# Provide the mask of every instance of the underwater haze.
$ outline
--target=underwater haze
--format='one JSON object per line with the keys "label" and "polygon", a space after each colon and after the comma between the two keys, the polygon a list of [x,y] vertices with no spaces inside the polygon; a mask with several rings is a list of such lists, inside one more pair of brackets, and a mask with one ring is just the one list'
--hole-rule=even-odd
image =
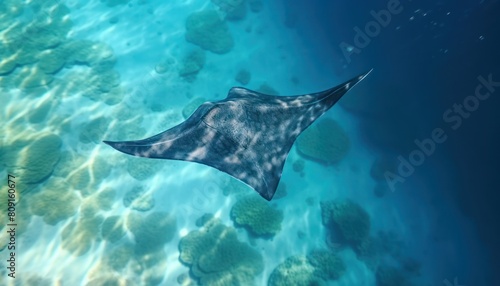
{"label": "underwater haze", "polygon": [[[500,247],[498,176],[500,157],[500,113],[500,3],[496,0],[469,1],[385,0],[369,1],[287,0],[1,0],[0,13],[0,285],[50,285],[283,286],[287,285],[467,286],[500,285],[498,270]],[[202,103],[224,100],[233,86],[275,96],[303,95],[327,90],[372,69],[371,73],[298,136],[288,155],[275,195],[269,202],[248,185],[215,168],[193,162],[144,158],[119,153],[102,141],[128,141],[144,139],[183,123]],[[285,122],[272,136],[286,136]]]}

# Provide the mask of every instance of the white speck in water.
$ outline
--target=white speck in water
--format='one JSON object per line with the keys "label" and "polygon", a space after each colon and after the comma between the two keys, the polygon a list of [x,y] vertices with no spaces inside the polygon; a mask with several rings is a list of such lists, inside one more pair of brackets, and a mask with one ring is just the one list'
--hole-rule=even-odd
{"label": "white speck in water", "polygon": [[184,228],[179,231],[179,236],[182,237],[183,237],[187,235],[189,231],[186,229]]}

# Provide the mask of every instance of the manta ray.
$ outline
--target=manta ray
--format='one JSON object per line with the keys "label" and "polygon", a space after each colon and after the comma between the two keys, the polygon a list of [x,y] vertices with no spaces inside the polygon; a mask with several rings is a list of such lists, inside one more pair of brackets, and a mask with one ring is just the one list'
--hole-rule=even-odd
{"label": "manta ray", "polygon": [[339,85],[321,92],[295,96],[278,96],[268,95],[240,87],[232,87],[225,99],[201,104],[192,115],[180,124],[159,134],[142,140],[113,142],[108,140],[103,142],[117,150],[130,155],[150,158],[180,160],[200,163],[217,169],[228,174],[250,186],[269,202],[273,198],[280,180],[285,161],[292,146],[298,136],[318,118],[331,108],[344,94],[369,74],[371,70]]}

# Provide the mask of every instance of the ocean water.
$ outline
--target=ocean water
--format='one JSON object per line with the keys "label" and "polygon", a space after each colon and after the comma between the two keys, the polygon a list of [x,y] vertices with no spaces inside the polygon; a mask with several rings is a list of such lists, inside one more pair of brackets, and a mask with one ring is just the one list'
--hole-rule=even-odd
{"label": "ocean water", "polygon": [[[500,159],[498,117],[500,78],[498,1],[382,1],[188,0],[92,0],[3,0],[0,4],[0,206],[0,285],[382,285],[500,285],[498,274],[498,163]],[[143,158],[126,155],[104,144],[102,140],[125,141],[147,138],[182,123],[202,102],[223,100],[231,87],[239,86],[275,96],[310,94],[333,87],[373,68],[370,74],[301,134],[289,152],[275,197],[268,202],[247,185],[214,168],[192,162]]]}

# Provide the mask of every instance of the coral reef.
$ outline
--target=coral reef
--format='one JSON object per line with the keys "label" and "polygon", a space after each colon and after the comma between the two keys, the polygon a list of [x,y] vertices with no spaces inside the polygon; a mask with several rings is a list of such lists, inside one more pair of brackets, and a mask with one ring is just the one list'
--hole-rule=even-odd
{"label": "coral reef", "polygon": [[104,274],[100,276],[89,280],[88,281],[85,285],[86,286],[109,286],[114,285],[112,286],[124,285],[128,286],[133,284],[131,282],[124,279],[115,274],[116,275],[108,274]]}
{"label": "coral reef", "polygon": [[228,52],[234,47],[234,41],[225,22],[221,19],[216,11],[212,10],[204,10],[206,11],[195,12],[188,16],[186,23],[186,33],[185,37],[188,42],[195,44],[206,50],[219,54],[223,54]]}
{"label": "coral reef", "polygon": [[54,281],[52,277],[45,277],[39,274],[31,272],[26,271],[21,275],[16,275],[15,278],[15,283],[10,283],[4,282],[0,277],[0,285],[10,286],[14,285],[17,286],[19,285],[24,286],[28,285],[47,286],[52,286],[58,282]]}
{"label": "coral reef", "polygon": [[305,174],[305,170],[304,172],[305,166],[305,161],[301,159],[298,159],[294,161],[292,166],[293,170],[294,171],[300,174],[300,175],[302,178]]}
{"label": "coral reef", "polygon": [[13,81],[14,85],[22,88],[27,89],[45,86],[52,82],[54,78],[52,75],[44,73],[39,67],[31,67],[25,66],[20,69],[18,74],[16,76]]}
{"label": "coral reef", "polygon": [[145,190],[139,186],[135,186],[134,188],[125,193],[125,195],[123,199],[123,203],[125,207],[129,207],[134,210],[145,212],[150,210],[155,206],[155,201],[151,193]]}
{"label": "coral reef", "polygon": [[405,255],[405,245],[398,236],[398,234],[392,231],[379,231],[375,236],[371,236],[366,239],[354,247],[354,250],[359,260],[364,262],[368,267],[375,272],[380,264],[389,260],[398,263],[400,269],[405,271],[407,277],[419,275],[420,269],[420,263],[416,260]]}
{"label": "coral reef", "polygon": [[263,271],[263,261],[262,257],[258,252],[248,245],[238,240],[236,233],[234,229],[215,222],[200,230],[193,231],[181,239],[179,244],[180,256],[180,261],[190,266],[192,275],[197,279],[201,285],[254,285],[254,277]]}
{"label": "coral reef", "polygon": [[116,59],[112,50],[110,47],[102,43],[85,40],[71,40],[62,45],[66,67],[70,67],[74,65],[82,65],[91,68],[77,73],[70,73],[64,78],[66,82],[71,82],[78,85],[75,92],[79,92],[83,95],[93,100],[102,100],[107,104],[112,105],[121,101],[122,95],[119,87],[120,81],[119,74],[113,68],[116,62]]}
{"label": "coral reef", "polygon": [[[143,123],[143,119],[123,108],[119,110],[124,110],[123,115],[120,111],[113,114],[115,119],[119,120],[110,131],[106,137],[108,138],[112,138],[116,140],[124,140],[128,138],[140,138],[146,136],[147,133],[145,129],[141,127],[142,123]],[[136,128],[126,128],[129,126],[136,126]]]}
{"label": "coral reef", "polygon": [[385,172],[390,172],[395,173],[396,171],[397,165],[397,161],[392,157],[386,156],[388,155],[384,155],[379,157],[374,161],[370,170],[370,174],[372,178],[376,181],[385,181]]}
{"label": "coral reef", "polygon": [[2,60],[0,63],[0,75],[6,75],[12,72],[16,66],[15,60],[6,53],[5,50],[0,47],[0,57]]}
{"label": "coral reef", "polygon": [[80,200],[73,189],[67,183],[65,180],[58,178],[50,178],[41,191],[33,195],[33,197],[29,200],[31,212],[35,215],[42,216],[44,221],[48,224],[54,225],[63,220],[67,219],[75,214],[80,204]]}
{"label": "coral reef", "polygon": [[75,189],[79,190],[83,196],[88,196],[96,191],[99,184],[109,175],[111,171],[111,167],[103,157],[98,157],[94,159],[89,160],[83,157],[78,156],[78,159],[71,161],[69,165],[73,162],[83,162],[79,165],[72,164],[72,169],[68,169],[72,172],[67,175],[67,179]]}
{"label": "coral reef", "polygon": [[[3,41],[8,49],[18,56],[16,62],[22,65],[34,62],[38,51],[53,48],[65,41],[68,33],[71,28],[72,24],[68,17],[69,9],[64,5],[60,4],[56,5],[44,3],[38,7],[31,6],[35,12],[41,12],[34,17],[32,21],[28,23],[24,23],[19,21],[9,27],[5,34]],[[49,11],[49,13],[44,13]]]}
{"label": "coral reef", "polygon": [[[4,32],[0,41],[0,81],[3,86],[7,87],[20,88],[24,91],[31,92],[38,88],[59,88],[58,95],[74,94],[80,94],[94,100],[102,101],[106,104],[112,105],[121,101],[123,95],[119,85],[119,74],[112,69],[116,61],[112,49],[102,43],[85,40],[75,40],[66,38],[73,24],[69,19],[69,9],[64,5],[48,1],[29,1],[25,7],[32,12],[34,17],[17,18]],[[0,8],[7,16],[1,15],[0,17],[13,18],[17,10],[15,4],[8,4],[12,7]],[[69,68],[70,72],[62,76],[58,73],[64,68]],[[76,65],[88,67],[76,70],[70,68]]]}
{"label": "coral reef", "polygon": [[149,253],[136,257],[134,263],[135,272],[141,275],[141,285],[160,285],[164,277],[167,272],[167,265],[168,267],[167,259],[167,255],[165,251],[161,250],[153,253]]}
{"label": "coral reef", "polygon": [[179,75],[184,78],[190,82],[195,80],[198,73],[203,67],[205,63],[206,59],[205,52],[199,48],[188,53],[186,57],[184,58],[181,69],[179,71]]}
{"label": "coral reef", "polygon": [[240,196],[248,194],[253,192],[253,191],[249,186],[242,182],[230,176],[227,176],[225,180],[222,184],[222,189],[225,196],[233,195]]}
{"label": "coral reef", "polygon": [[0,168],[5,167],[19,176],[17,190],[21,193],[26,193],[35,189],[37,185],[41,183],[51,176],[60,159],[61,153],[62,140],[56,135],[44,132],[40,134],[35,138],[31,138],[29,141],[17,140],[0,148]]}
{"label": "coral reef", "polygon": [[236,81],[243,85],[247,85],[250,81],[251,79],[251,75],[249,71],[245,69],[240,69],[242,70],[239,70],[235,77],[235,81]]}
{"label": "coral reef", "polygon": [[137,278],[134,283],[124,280],[119,283],[117,282],[104,285],[162,285],[162,281],[167,271],[167,256],[165,251],[161,250],[145,254],[137,254],[134,250],[134,246],[130,244],[125,243],[105,253],[100,263],[95,266],[88,274],[88,280],[95,281],[101,281],[109,279],[111,273],[116,274],[131,271]]}
{"label": "coral reef", "polygon": [[[17,225],[16,228],[16,235],[20,237],[27,230],[30,225],[32,214],[29,208],[30,199],[28,194],[27,199],[21,200],[20,196],[18,191],[16,191],[16,208],[15,221]],[[9,227],[5,224],[0,224],[0,252],[5,249],[10,241],[10,233],[8,233],[6,228]],[[3,186],[0,190],[0,210],[8,210],[8,188]],[[0,211],[0,221],[8,222],[8,215],[7,211]],[[2,284],[0,278],[0,286]]]}
{"label": "coral reef", "polygon": [[213,215],[214,214],[206,213],[200,217],[196,220],[195,224],[197,227],[201,227],[207,224],[208,223],[213,222],[215,219]]}
{"label": "coral reef", "polygon": [[136,179],[140,181],[144,180],[150,177],[160,170],[162,166],[162,162],[152,160],[148,158],[130,157],[127,163],[127,170],[130,175]]}
{"label": "coral reef", "polygon": [[384,265],[380,265],[377,269],[376,274],[375,274],[377,286],[409,286],[413,285],[409,280],[404,272],[396,267]]}
{"label": "coral reef", "polygon": [[280,181],[278,185],[277,189],[274,196],[273,195],[273,199],[279,199],[284,198],[287,194],[287,189],[286,184],[282,181]]}
{"label": "coral reef", "polygon": [[350,140],[345,132],[335,120],[327,118],[315,123],[304,131],[297,139],[296,144],[297,149],[300,154],[308,158],[327,164],[333,164],[337,163],[343,159],[349,150],[350,146]]}
{"label": "coral reef", "polygon": [[275,96],[279,95],[279,92],[267,83],[263,83],[256,91],[263,94],[270,95],[275,95]]}
{"label": "coral reef", "polygon": [[118,272],[124,269],[134,256],[134,250],[133,245],[127,244],[122,244],[115,248],[110,252],[105,254],[103,258],[103,263],[108,266],[113,270]]}
{"label": "coral reef", "polygon": [[52,74],[56,73],[63,68],[66,62],[65,61],[66,56],[64,48],[57,47],[57,48],[40,52],[37,56],[38,60],[38,66],[40,70],[47,74]]}
{"label": "coral reef", "polygon": [[176,218],[169,214],[164,212],[154,212],[146,216],[143,216],[133,212],[129,214],[127,221],[127,228],[133,233],[135,242],[135,253],[141,255],[155,252],[162,248],[164,244],[170,241],[174,236],[176,229]]}
{"label": "coral reef", "polygon": [[0,2],[0,31],[1,31],[12,25],[13,22],[15,22],[15,18],[21,15],[24,11],[24,5],[25,4],[20,1],[16,0],[4,0]]}
{"label": "coral reef", "polygon": [[[104,157],[100,156],[93,158],[87,158],[77,153],[66,151],[61,154],[61,159],[54,170],[54,176],[62,178],[66,180],[85,197],[95,193],[98,188],[98,185],[111,173],[111,166]],[[99,195],[102,202],[110,203],[110,200],[113,200],[115,193],[111,190],[103,190]]]}
{"label": "coral reef", "polygon": [[293,256],[288,258],[274,269],[269,278],[268,282],[268,286],[280,286],[295,285],[299,286],[322,285],[327,285],[327,281],[339,279],[345,272],[345,265],[336,255],[326,250],[316,250],[305,256]]}
{"label": "coral reef", "polygon": [[106,188],[93,193],[87,200],[92,204],[99,210],[102,210],[107,211],[111,210],[114,203],[115,203],[115,199],[116,193],[113,189],[107,188]]}
{"label": "coral reef", "polygon": [[168,57],[164,57],[166,58],[162,58],[155,66],[155,71],[159,74],[163,74],[167,72],[175,63],[176,62],[174,58]]}
{"label": "coral reef", "polygon": [[116,61],[113,51],[109,46],[104,43],[88,40],[72,39],[65,42],[62,46],[63,57],[69,66],[76,65],[85,65],[89,67],[102,69],[103,68],[111,68],[115,65]]}
{"label": "coral reef", "polygon": [[80,142],[85,143],[91,143],[100,144],[102,141],[104,136],[107,131],[110,121],[110,119],[103,117],[99,117],[95,119],[84,125],[80,133],[79,138]]}
{"label": "coral reef", "polygon": [[33,184],[38,183],[50,176],[60,158],[60,152],[62,141],[57,135],[50,134],[45,136],[44,136],[30,144],[28,148],[22,157],[20,165],[23,169],[22,177],[24,182],[28,184]]}
{"label": "coral reef", "polygon": [[309,263],[315,267],[315,275],[325,280],[336,280],[340,278],[345,272],[345,266],[342,260],[330,251],[324,250],[314,250],[307,256]]}
{"label": "coral reef", "polygon": [[220,10],[224,12],[226,16],[225,19],[233,21],[236,21],[244,19],[246,15],[247,11],[246,3],[245,0],[212,0],[212,2],[220,8]]}
{"label": "coral reef", "polygon": [[207,101],[206,100],[206,99],[201,97],[197,97],[192,100],[183,108],[182,113],[182,114],[185,120],[186,119],[193,114],[196,109],[202,104]]}
{"label": "coral reef", "polygon": [[334,234],[338,234],[341,242],[350,244],[351,246],[356,247],[368,239],[370,231],[370,217],[362,207],[356,203],[348,200],[344,201],[324,201],[320,202],[322,219],[323,225],[329,229],[330,235]]}
{"label": "coral reef", "polygon": [[102,224],[101,229],[101,235],[103,239],[108,241],[112,243],[114,243],[120,240],[125,234],[125,230],[123,224],[121,220],[121,216],[110,216],[105,219]]}
{"label": "coral reef", "polygon": [[101,215],[96,215],[94,208],[82,206],[78,220],[74,223],[69,224],[63,229],[61,234],[62,240],[61,247],[76,256],[81,256],[88,252],[98,238],[100,231],[101,225],[104,219]]}
{"label": "coral reef", "polygon": [[197,286],[197,285],[196,281],[189,276],[189,273],[183,273],[179,275],[176,280],[179,285],[188,286]]}
{"label": "coral reef", "polygon": [[[1,42],[0,54],[2,57],[0,64],[0,74],[7,75],[11,75],[11,83],[17,87],[26,88],[30,88],[47,85],[54,79],[49,74],[62,67],[54,62],[50,62],[52,58],[45,58],[50,52],[43,51],[55,48],[65,41],[72,24],[68,17],[69,9],[65,6],[60,4],[54,5],[41,2],[37,5],[31,4],[30,7],[36,15],[30,22],[16,21],[9,22],[9,28],[5,30]],[[0,7],[2,18],[15,18],[20,12],[20,7],[8,0],[9,6]],[[43,70],[35,65],[34,65],[41,57]],[[20,71],[15,73],[16,67],[20,67]]]}
{"label": "coral reef", "polygon": [[43,122],[46,118],[52,107],[54,102],[50,101],[46,100],[48,101],[43,102],[38,106],[29,114],[28,121],[31,123],[39,123]]}
{"label": "coral reef", "polygon": [[315,268],[309,262],[305,256],[293,256],[288,258],[282,263],[275,268],[271,274],[268,281],[268,286],[282,286],[295,285],[299,286],[320,285],[325,285],[325,282],[320,278],[315,275]]}
{"label": "coral reef", "polygon": [[256,195],[252,194],[239,199],[233,206],[230,215],[236,226],[243,226],[252,234],[256,236],[267,237],[275,236],[281,229],[281,224],[283,220],[283,212],[272,207],[262,198]]}

